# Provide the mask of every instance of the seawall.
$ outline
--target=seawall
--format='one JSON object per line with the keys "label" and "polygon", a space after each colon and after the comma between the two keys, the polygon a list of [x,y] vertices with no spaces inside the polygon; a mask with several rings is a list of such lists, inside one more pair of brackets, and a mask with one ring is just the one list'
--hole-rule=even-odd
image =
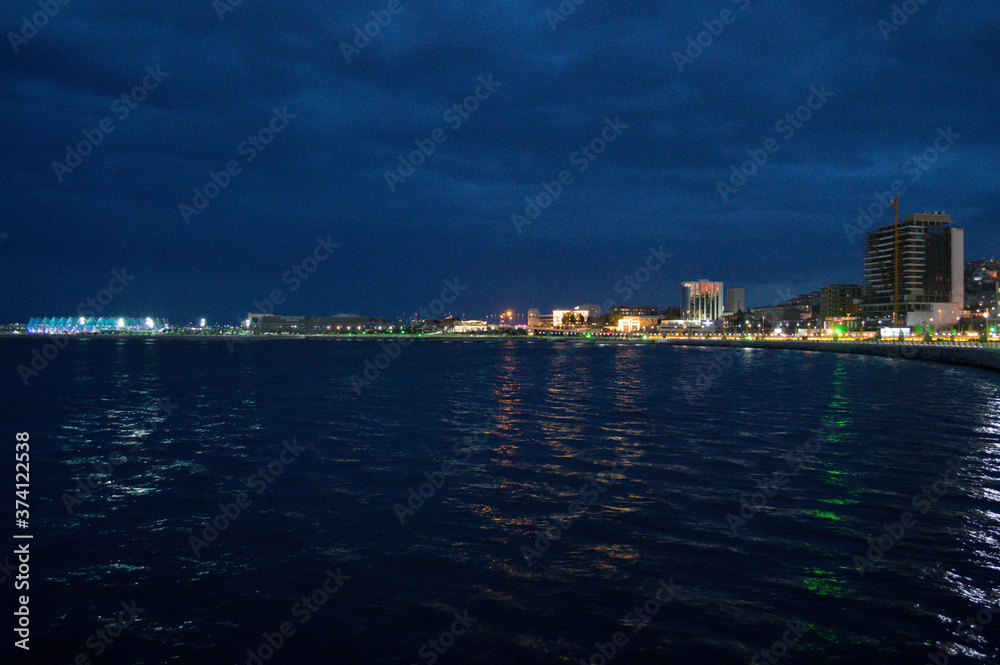
{"label": "seawall", "polygon": [[1000,371],[1000,342],[977,343],[923,342],[873,342],[779,340],[709,339],[661,340],[657,338],[656,342],[693,346],[711,346],[793,350],[872,355],[878,356],[922,360],[951,364],[975,366]]}

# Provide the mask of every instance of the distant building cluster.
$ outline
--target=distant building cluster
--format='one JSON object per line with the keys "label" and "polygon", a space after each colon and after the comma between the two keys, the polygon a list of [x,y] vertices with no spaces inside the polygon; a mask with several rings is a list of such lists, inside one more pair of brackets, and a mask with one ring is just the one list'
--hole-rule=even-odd
{"label": "distant building cluster", "polygon": [[54,317],[52,318],[31,318],[26,327],[26,332],[31,333],[66,334],[87,333],[155,331],[163,330],[168,326],[165,320],[148,318],[132,318],[120,317],[116,318],[90,317]]}
{"label": "distant building cluster", "polygon": [[525,319],[510,311],[486,319],[416,319],[404,324],[377,317],[342,314],[331,316],[302,316],[250,313],[240,326],[206,326],[206,322],[171,328],[164,319],[116,317],[32,318],[27,325],[17,324],[7,332],[71,334],[75,333],[206,332],[268,334],[468,333],[495,333],[513,330],[525,334],[620,334],[624,335],[763,334],[779,333],[801,336],[868,331],[913,332],[959,328],[993,332],[992,320],[1000,317],[1000,260],[990,259],[964,263],[964,232],[943,212],[913,214],[865,234],[864,284],[829,284],[816,291],[788,298],[784,303],[748,309],[744,288],[724,289],[723,282],[706,279],[681,282],[679,303],[662,310],[654,306],[615,306],[606,311],[594,303],[554,309],[549,314],[530,308]]}
{"label": "distant building cluster", "polygon": [[1000,261],[993,259],[964,264],[964,230],[954,227],[951,218],[942,212],[912,214],[866,234],[864,269],[866,284],[831,284],[813,292],[796,296],[781,304],[747,309],[744,288],[724,289],[723,283],[706,279],[682,282],[679,307],[661,311],[653,307],[617,307],[608,312],[594,312],[591,306],[554,310],[550,316],[536,310],[529,311],[527,328],[541,331],[565,329],[614,331],[627,333],[650,332],[672,335],[698,332],[752,334],[777,332],[798,335],[890,329],[928,330],[954,326],[975,316],[1000,316],[997,291],[1000,286]]}

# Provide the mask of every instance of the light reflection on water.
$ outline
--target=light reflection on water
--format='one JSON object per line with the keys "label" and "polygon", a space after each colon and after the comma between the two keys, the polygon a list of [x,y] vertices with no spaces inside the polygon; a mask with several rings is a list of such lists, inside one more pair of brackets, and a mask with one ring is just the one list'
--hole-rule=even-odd
{"label": "light reflection on water", "polygon": [[[353,579],[279,654],[289,662],[313,662],[335,644],[343,662],[411,662],[418,646],[441,631],[447,608],[471,608],[478,626],[447,655],[456,662],[575,662],[620,627],[621,619],[661,577],[673,577],[688,593],[665,609],[616,658],[616,663],[664,661],[743,662],[781,636],[784,622],[800,620],[811,626],[787,662],[922,662],[930,645],[959,639],[955,623],[984,606],[996,608],[1000,586],[1000,415],[996,376],[981,371],[881,358],[750,350],[741,354],[693,401],[684,392],[713,361],[712,350],[607,344],[560,348],[550,343],[413,344],[358,396],[348,382],[380,348],[373,342],[250,342],[231,352],[221,343],[94,340],[71,344],[31,391],[6,390],[40,442],[36,493],[49,501],[37,519],[39,549],[47,552],[40,572],[62,589],[58,598],[43,584],[38,609],[52,635],[51,662],[69,661],[106,614],[122,600],[143,595],[150,617],[106,655],[107,662],[141,652],[149,662],[238,662],[256,635],[276,627],[296,599],[314,588],[330,564],[349,568]],[[295,437],[306,449],[201,556],[193,555],[186,538],[247,487],[247,479]],[[912,507],[912,496],[936,481],[957,457],[967,471],[864,577],[850,563],[882,529]],[[809,440],[826,420],[834,426],[829,440],[735,537],[725,517],[778,470],[789,470],[784,455]],[[623,461],[614,483],[581,510],[529,568],[520,552],[585,496],[582,489],[595,474],[609,474],[617,454]],[[394,510],[473,433],[480,433],[464,460],[401,526]],[[59,498],[115,449],[127,456],[101,489],[68,516]],[[996,642],[976,641],[962,648],[996,659]],[[155,406],[166,397],[178,406],[169,416]],[[16,360],[24,350],[0,347]],[[135,436],[142,444],[124,453]]]}

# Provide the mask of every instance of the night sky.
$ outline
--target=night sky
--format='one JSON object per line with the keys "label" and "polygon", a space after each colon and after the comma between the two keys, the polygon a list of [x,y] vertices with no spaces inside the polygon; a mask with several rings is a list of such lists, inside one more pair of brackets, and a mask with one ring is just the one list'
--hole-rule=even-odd
{"label": "night sky", "polygon": [[[125,286],[99,314],[237,323],[280,288],[282,314],[410,316],[436,299],[448,280],[462,285],[450,313],[469,317],[591,303],[676,306],[682,280],[707,278],[746,288],[748,305],[765,306],[830,283],[862,283],[862,239],[844,229],[896,179],[904,186],[900,213],[945,210],[965,231],[967,260],[997,255],[1000,169],[1000,5],[974,2],[767,2],[748,0],[689,3],[618,0],[476,1],[275,2],[260,0],[156,2],[9,0],[0,10],[5,37],[0,56],[0,108],[3,118],[0,238],[1,321],[24,321],[33,316],[72,316],[124,269]],[[651,247],[672,256],[636,290],[618,283],[647,264]]]}

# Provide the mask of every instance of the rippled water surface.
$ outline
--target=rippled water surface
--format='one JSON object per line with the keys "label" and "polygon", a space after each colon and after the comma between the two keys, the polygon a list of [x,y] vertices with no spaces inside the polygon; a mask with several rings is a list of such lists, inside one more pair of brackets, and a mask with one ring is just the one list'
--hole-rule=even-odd
{"label": "rippled water surface", "polygon": [[[950,650],[949,662],[996,662],[1000,655],[1000,420],[997,373],[923,362],[817,353],[608,344],[564,345],[546,342],[416,342],[390,360],[376,341],[265,340],[239,344],[170,340],[75,340],[24,386],[16,370],[44,340],[1,340],[5,446],[12,450],[15,431],[31,432],[32,663],[72,663],[80,652],[96,663],[395,663],[599,663],[614,650],[613,663],[741,663],[772,647],[756,663],[926,663],[929,655]],[[109,643],[93,636],[132,600],[145,611]],[[204,527],[245,492],[238,518],[217,518],[218,532]],[[92,493],[69,497],[96,469],[106,472]],[[676,594],[656,602],[657,587],[672,580]]]}

